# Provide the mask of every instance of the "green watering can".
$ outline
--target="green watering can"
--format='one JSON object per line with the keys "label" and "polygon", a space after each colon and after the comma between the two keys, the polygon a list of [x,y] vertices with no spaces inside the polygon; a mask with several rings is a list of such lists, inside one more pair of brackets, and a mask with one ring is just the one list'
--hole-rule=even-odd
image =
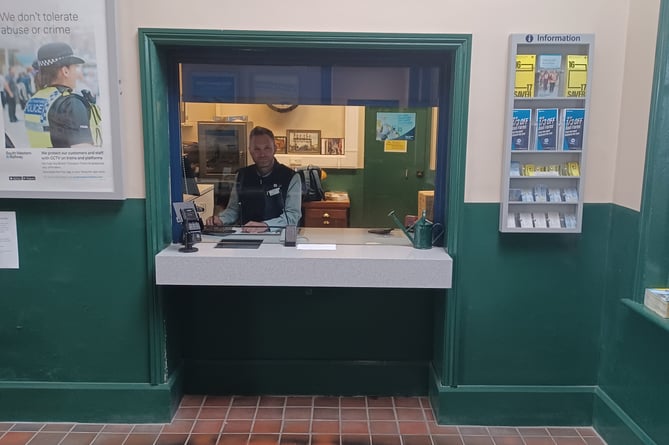
{"label": "green watering can", "polygon": [[434,241],[442,234],[444,230],[442,225],[438,223],[432,223],[427,219],[425,210],[423,210],[421,218],[416,221],[413,225],[414,232],[413,237],[396,216],[393,209],[388,215],[403,232],[408,238],[416,249],[430,249],[432,246]]}

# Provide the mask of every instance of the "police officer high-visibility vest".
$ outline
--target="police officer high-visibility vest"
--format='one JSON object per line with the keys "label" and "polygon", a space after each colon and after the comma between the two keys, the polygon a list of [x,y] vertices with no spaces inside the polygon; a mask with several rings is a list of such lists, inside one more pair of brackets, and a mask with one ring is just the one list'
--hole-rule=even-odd
{"label": "police officer high-visibility vest", "polygon": [[[71,89],[60,86],[45,87],[33,95],[26,105],[24,112],[25,122],[28,136],[31,147],[36,148],[65,147],[79,143],[86,142],[98,146],[102,144],[100,124],[101,120],[99,108],[81,95],[73,93]],[[73,103],[69,101],[76,101],[83,105],[87,114],[83,119],[76,119],[71,113]],[[78,135],[79,139],[70,143],[58,142],[54,144],[54,140],[62,140],[62,134],[67,134],[68,131]],[[81,141],[82,131],[84,131],[86,141]],[[82,124],[82,120],[87,123]]]}

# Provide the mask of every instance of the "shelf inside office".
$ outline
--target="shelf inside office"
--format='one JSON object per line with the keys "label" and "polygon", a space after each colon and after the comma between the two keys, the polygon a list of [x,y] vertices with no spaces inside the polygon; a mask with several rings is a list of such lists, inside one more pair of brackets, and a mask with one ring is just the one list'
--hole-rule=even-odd
{"label": "shelf inside office", "polygon": [[511,180],[522,179],[520,180],[533,179],[547,180],[558,179],[580,179],[580,176],[560,176],[540,175],[536,175],[534,176],[509,176],[510,181]]}
{"label": "shelf inside office", "polygon": [[580,230],[576,228],[518,228],[507,228],[503,231],[507,233],[512,233],[516,232],[521,233],[579,233]]}
{"label": "shelf inside office", "polygon": [[577,202],[554,202],[548,201],[544,202],[538,201],[529,201],[525,202],[521,201],[509,201],[508,204],[511,205],[554,205],[552,206],[559,205],[570,205],[574,206],[580,204]]}
{"label": "shelf inside office", "polygon": [[634,312],[640,315],[665,330],[669,332],[669,320],[661,317],[649,309],[643,304],[629,299],[621,299],[622,303],[629,308]]}
{"label": "shelf inside office", "polygon": [[525,155],[529,154],[532,155],[539,155],[562,154],[578,154],[582,153],[582,150],[511,150],[511,154],[514,155],[518,154]]}

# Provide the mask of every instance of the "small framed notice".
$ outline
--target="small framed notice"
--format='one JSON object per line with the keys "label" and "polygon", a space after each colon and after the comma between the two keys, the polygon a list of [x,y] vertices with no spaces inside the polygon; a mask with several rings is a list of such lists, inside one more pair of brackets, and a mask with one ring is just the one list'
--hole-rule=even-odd
{"label": "small framed notice", "polygon": [[19,269],[18,243],[17,237],[16,216],[15,212],[6,212],[0,212],[0,268],[9,269]]}

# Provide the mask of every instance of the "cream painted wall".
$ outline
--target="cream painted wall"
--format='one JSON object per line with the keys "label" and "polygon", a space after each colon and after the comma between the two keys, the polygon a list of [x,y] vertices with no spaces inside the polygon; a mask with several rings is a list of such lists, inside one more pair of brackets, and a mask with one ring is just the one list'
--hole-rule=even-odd
{"label": "cream painted wall", "polygon": [[[624,74],[624,83],[626,87],[622,94],[620,123],[618,134],[617,156],[613,202],[635,210],[640,210],[640,204],[646,148],[654,61],[660,0],[633,1],[628,20],[628,33]],[[647,69],[641,69],[637,67],[650,67]]]}
{"label": "cream painted wall", "polygon": [[[647,39],[636,35],[651,32],[642,26],[641,19],[657,23],[657,0],[562,0],[558,2],[538,2],[534,0],[470,0],[466,2],[453,0],[423,0],[415,11],[408,11],[409,3],[384,0],[342,0],[326,12],[322,3],[304,0],[224,2],[212,0],[195,0],[180,2],[117,0],[119,10],[118,29],[120,75],[123,89],[121,100],[126,195],[130,197],[144,197],[141,107],[139,78],[137,28],[170,28],[357,32],[437,33],[467,33],[473,36],[465,201],[470,202],[498,202],[500,197],[501,165],[504,134],[503,122],[506,99],[508,35],[512,33],[594,33],[596,37],[592,81],[592,88],[585,196],[586,202],[613,202],[616,185],[617,150],[620,140],[645,140],[647,125],[625,123],[625,130],[611,131],[620,126],[622,101],[632,99],[623,93],[632,79],[625,70],[626,55],[631,57]],[[625,173],[625,182],[638,188],[642,178],[639,171]],[[652,71],[652,61],[639,56],[638,72]],[[629,207],[638,208],[639,199],[621,192],[620,197]],[[640,97],[634,105],[647,113],[648,106]],[[649,88],[648,79],[640,78],[642,91]],[[640,154],[631,156],[637,162]]]}

